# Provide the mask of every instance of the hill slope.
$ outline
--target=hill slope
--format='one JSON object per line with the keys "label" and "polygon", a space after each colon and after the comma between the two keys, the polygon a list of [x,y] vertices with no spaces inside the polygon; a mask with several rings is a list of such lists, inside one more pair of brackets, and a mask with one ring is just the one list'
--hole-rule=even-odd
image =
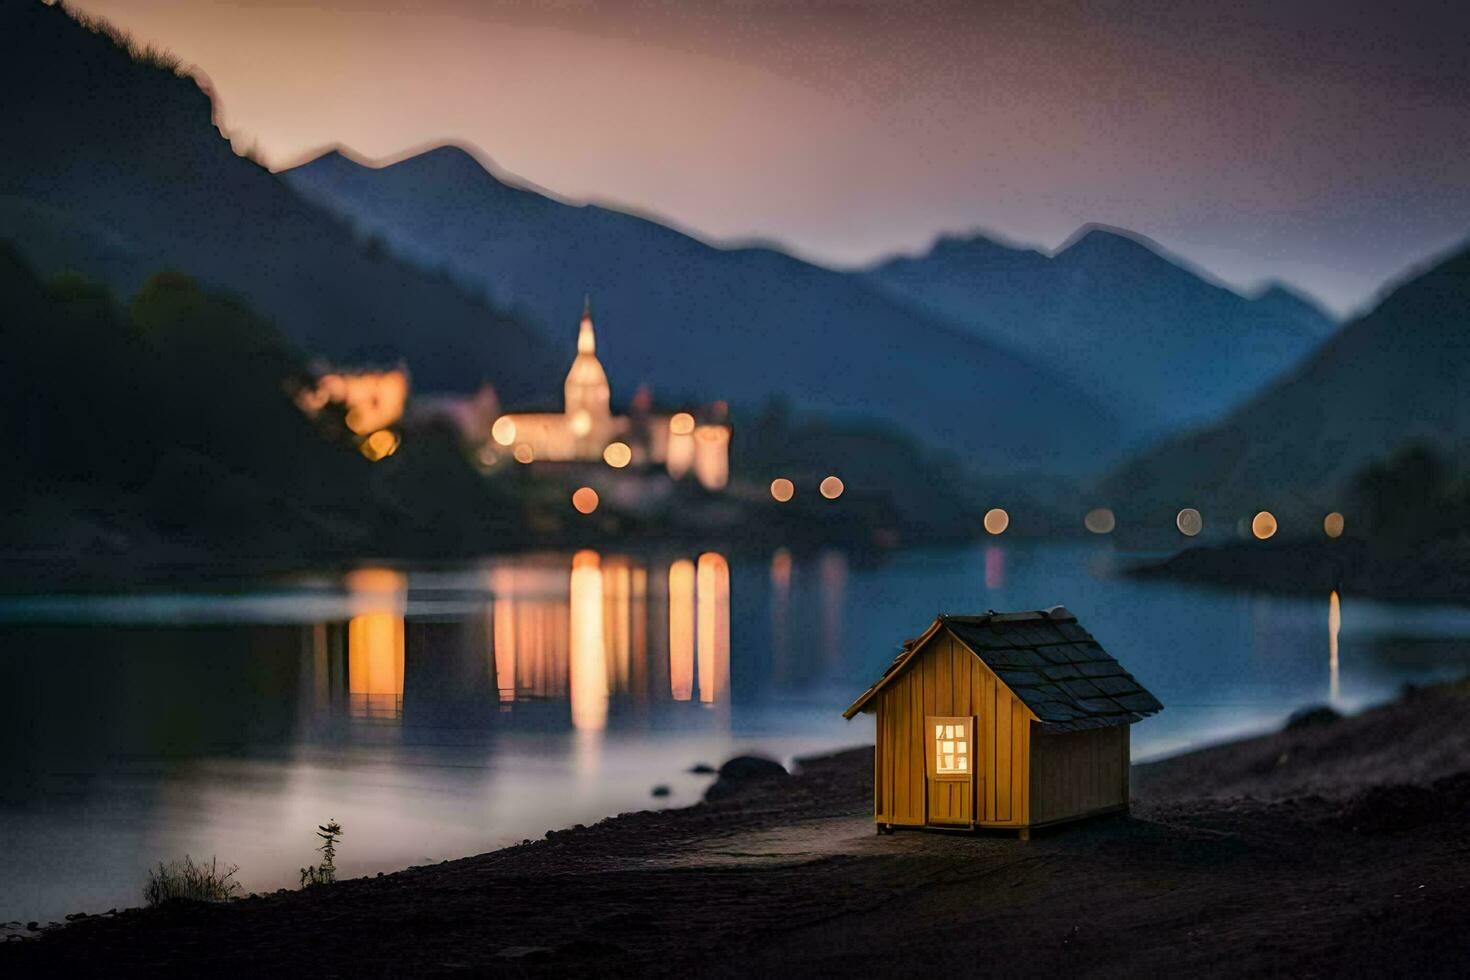
{"label": "hill slope", "polygon": [[0,88],[7,140],[0,161],[0,233],[19,243],[47,275],[70,269],[104,281],[125,296],[160,268],[182,269],[213,287],[240,292],[307,351],[344,361],[408,359],[417,388],[469,387],[491,379],[508,398],[554,394],[564,362],[528,324],[474,300],[456,285],[405,263],[357,237],[348,224],[303,200],[266,169],[235,154],[212,124],[212,100],[199,84],[162,64],[131,56],[108,37],[84,28],[58,7],[8,1],[0,10]]}
{"label": "hill slope", "polygon": [[941,239],[924,256],[894,258],[867,271],[869,281],[919,307],[1058,369],[1098,398],[1159,432],[1214,419],[1298,362],[1336,327],[1324,312],[1279,285],[1251,300],[1201,277],[1137,235],[1089,225],[1051,258],[1035,250],[1009,246],[981,236]]}
{"label": "hill slope", "polygon": [[1119,430],[1110,411],[1050,370],[916,311],[868,286],[857,277],[821,268],[768,248],[719,249],[647,219],[597,206],[574,206],[498,179],[465,150],[446,145],[377,169],[333,150],[284,174],[289,184],[427,264],[451,266],[455,274],[488,287],[499,301],[530,312],[568,350],[582,292],[591,292],[599,323],[599,349],[619,398],[645,380],[664,394],[689,393],[751,406],[777,394],[787,396],[797,408],[874,416],[901,425],[929,444],[960,450],[989,472],[1045,468],[1078,472],[1114,455]]}
{"label": "hill slope", "polygon": [[1448,449],[1462,467],[1470,454],[1470,249],[1465,248],[1396,288],[1375,310],[1347,325],[1301,367],[1213,427],[1170,440],[1112,474],[1103,484],[1103,499],[1114,501],[1121,521],[1126,513],[1164,521],[1186,502],[1232,520],[1265,507],[1276,511],[1288,532],[1290,521],[1305,522],[1314,530],[1327,510],[1347,510],[1343,484],[1368,463],[1383,459],[1408,442],[1423,439]]}

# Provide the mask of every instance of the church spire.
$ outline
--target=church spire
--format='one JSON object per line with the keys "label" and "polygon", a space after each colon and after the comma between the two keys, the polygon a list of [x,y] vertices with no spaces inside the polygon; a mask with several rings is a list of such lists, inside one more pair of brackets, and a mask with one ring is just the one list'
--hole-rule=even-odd
{"label": "church spire", "polygon": [[590,304],[590,293],[584,297],[584,309],[580,324],[577,348],[579,354],[595,354],[595,339]]}
{"label": "church spire", "polygon": [[574,435],[578,438],[585,438],[589,432],[587,419],[604,420],[610,417],[610,390],[605,372],[596,355],[594,331],[589,296],[584,302],[584,310],[580,323],[576,354],[565,382],[565,412],[574,427]]}

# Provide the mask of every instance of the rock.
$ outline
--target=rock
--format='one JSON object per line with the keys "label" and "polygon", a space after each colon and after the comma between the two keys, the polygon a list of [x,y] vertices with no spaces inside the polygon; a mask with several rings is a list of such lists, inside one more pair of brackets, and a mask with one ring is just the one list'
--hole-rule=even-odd
{"label": "rock", "polygon": [[694,774],[714,774],[717,770],[712,766],[703,762],[698,762],[687,771]]}
{"label": "rock", "polygon": [[1283,731],[1294,731],[1333,723],[1342,719],[1342,714],[1330,706],[1326,705],[1314,705],[1301,708],[1291,714],[1283,727]]}
{"label": "rock", "polygon": [[656,798],[665,798],[671,796],[671,787],[661,784],[653,787],[651,791],[651,795]]}
{"label": "rock", "polygon": [[723,780],[742,781],[774,777],[778,778],[789,775],[784,767],[770,759],[757,756],[738,756],[727,761],[718,770],[719,778]]}
{"label": "rock", "polygon": [[739,756],[729,760],[720,767],[716,781],[709,786],[704,795],[706,802],[726,799],[739,794],[754,784],[790,778],[790,774],[778,763],[766,758],[755,756]]}
{"label": "rock", "polygon": [[26,924],[26,929],[29,931],[39,931],[39,923],[36,921],[31,921]]}

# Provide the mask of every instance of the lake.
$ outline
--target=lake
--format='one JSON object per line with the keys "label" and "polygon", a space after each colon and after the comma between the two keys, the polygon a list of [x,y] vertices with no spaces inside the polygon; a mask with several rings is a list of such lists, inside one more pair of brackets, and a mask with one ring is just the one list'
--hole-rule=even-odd
{"label": "lake", "polygon": [[1302,705],[1331,702],[1348,711],[1393,696],[1401,686],[1470,671],[1470,609],[1385,606],[1351,597],[1282,598],[1217,591],[1116,575],[1126,557],[1102,541],[1066,544],[993,543],[859,561],[836,551],[727,560],[717,553],[549,554],[500,559],[455,568],[362,568],[345,575],[305,575],[226,590],[0,597],[0,724],[6,760],[0,787],[0,921],[56,920],[66,913],[138,905],[148,867],[186,855],[236,864],[248,892],[296,886],[299,868],[315,860],[316,825],[334,818],[345,827],[337,867],[350,877],[461,857],[628,810],[694,803],[710,779],[687,771],[746,751],[791,758],[871,741],[871,717],[844,722],[839,713],[937,613],[1068,606],[1111,653],[1164,701],[1167,710],[1133,729],[1136,760],[1272,727]]}

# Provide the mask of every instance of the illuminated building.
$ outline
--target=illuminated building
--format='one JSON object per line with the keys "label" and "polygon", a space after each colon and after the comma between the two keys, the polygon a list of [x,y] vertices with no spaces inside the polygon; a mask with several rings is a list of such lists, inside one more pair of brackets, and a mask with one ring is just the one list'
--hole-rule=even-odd
{"label": "illuminated building", "polygon": [[342,405],[345,424],[355,434],[362,437],[396,424],[403,415],[410,386],[408,370],[401,364],[395,368],[384,370],[334,371],[321,374],[313,385],[301,389],[296,395],[296,404],[308,415],[314,417],[329,404]]}
{"label": "illuminated building", "polygon": [[721,419],[698,421],[687,412],[665,415],[650,412],[643,399],[636,400],[632,415],[612,415],[608,377],[596,354],[596,340],[589,302],[584,308],[579,327],[576,355],[564,383],[564,411],[558,412],[502,414],[491,428],[491,439],[500,446],[510,449],[514,459],[528,463],[603,462],[617,470],[627,466],[663,466],[675,480],[690,472],[706,489],[717,490],[728,484],[730,427]]}

